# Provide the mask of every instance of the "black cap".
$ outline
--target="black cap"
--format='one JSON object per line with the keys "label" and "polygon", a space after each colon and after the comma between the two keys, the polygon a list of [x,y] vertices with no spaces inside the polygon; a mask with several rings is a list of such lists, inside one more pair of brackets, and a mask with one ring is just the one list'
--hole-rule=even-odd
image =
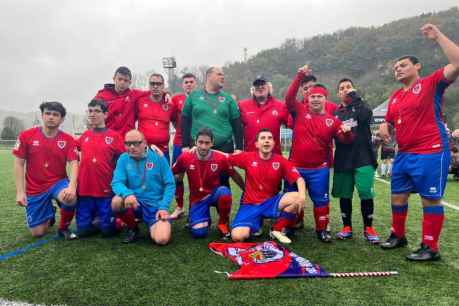
{"label": "black cap", "polygon": [[253,86],[260,86],[266,84],[268,82],[267,78],[262,75],[258,75],[253,82]]}

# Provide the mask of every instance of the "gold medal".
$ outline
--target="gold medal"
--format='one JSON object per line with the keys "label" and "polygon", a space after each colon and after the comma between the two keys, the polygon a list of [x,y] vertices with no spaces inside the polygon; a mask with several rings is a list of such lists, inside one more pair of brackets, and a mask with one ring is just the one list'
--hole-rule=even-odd
{"label": "gold medal", "polygon": [[400,123],[402,122],[400,118],[399,118],[397,122],[398,124],[402,124]]}

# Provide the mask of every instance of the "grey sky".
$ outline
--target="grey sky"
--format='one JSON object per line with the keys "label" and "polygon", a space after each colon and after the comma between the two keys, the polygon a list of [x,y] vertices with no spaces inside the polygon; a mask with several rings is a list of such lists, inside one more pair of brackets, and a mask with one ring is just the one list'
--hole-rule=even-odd
{"label": "grey sky", "polygon": [[114,70],[117,66],[126,65],[137,73],[143,73],[152,69],[162,73],[161,60],[163,56],[175,55],[180,69],[185,66],[221,64],[242,59],[244,46],[248,48],[249,56],[263,49],[279,46],[286,38],[301,38],[328,33],[353,26],[380,25],[398,19],[446,9],[457,5],[457,0],[432,1],[428,0],[407,1],[393,0],[378,1],[348,0],[260,1],[224,0],[180,1],[167,0],[131,1],[78,1],[0,0],[0,62],[1,68],[0,81],[3,87],[0,93],[0,109],[26,111],[34,110],[42,100],[60,100],[73,112],[83,112],[88,101],[103,84],[110,81]]}

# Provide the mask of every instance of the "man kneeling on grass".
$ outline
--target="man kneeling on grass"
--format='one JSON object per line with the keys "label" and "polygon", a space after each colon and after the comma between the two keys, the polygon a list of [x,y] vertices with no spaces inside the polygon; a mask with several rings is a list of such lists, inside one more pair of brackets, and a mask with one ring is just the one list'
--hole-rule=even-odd
{"label": "man kneeling on grass", "polygon": [[[256,136],[256,144],[257,151],[234,154],[229,157],[230,164],[245,170],[246,175],[245,182],[245,187],[239,210],[233,222],[231,236],[234,241],[243,241],[259,230],[262,218],[272,218],[276,220],[270,233],[271,237],[276,239],[283,243],[291,243],[291,241],[284,233],[285,229],[290,228],[295,224],[297,214],[303,210],[305,205],[305,183],[298,171],[290,162],[280,155],[273,153],[274,143],[272,132],[268,129],[261,129]],[[286,178],[290,184],[296,183],[298,187],[298,192],[279,193],[282,179]]]}
{"label": "man kneeling on grass", "polygon": [[166,159],[162,156],[148,148],[143,134],[137,130],[131,130],[125,136],[125,144],[127,152],[121,155],[117,163],[112,182],[112,188],[115,195],[112,200],[112,210],[127,224],[128,230],[127,235],[123,242],[128,243],[133,242],[137,240],[139,231],[135,219],[136,217],[142,218],[149,230],[151,238],[156,244],[163,245],[167,244],[171,237],[171,228],[168,211],[175,192],[175,186],[173,174]]}

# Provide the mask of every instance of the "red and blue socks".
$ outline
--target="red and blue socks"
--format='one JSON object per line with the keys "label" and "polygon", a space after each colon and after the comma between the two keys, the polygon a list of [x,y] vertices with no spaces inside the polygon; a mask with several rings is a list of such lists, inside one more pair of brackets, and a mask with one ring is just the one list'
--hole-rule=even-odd
{"label": "red and blue socks", "polygon": [[272,229],[275,231],[282,231],[286,228],[292,228],[295,224],[297,220],[298,216],[298,214],[297,213],[293,213],[287,212],[282,211],[274,224],[273,223]]}
{"label": "red and blue socks", "polygon": [[401,238],[405,236],[405,227],[408,211],[408,204],[398,205],[391,204],[392,210],[392,226],[391,230],[394,235],[398,238]]}
{"label": "red and blue socks", "polygon": [[444,220],[444,210],[442,205],[438,205],[434,206],[423,207],[422,237],[422,243],[430,247],[434,252],[438,251],[438,243],[441,231],[443,226]]}
{"label": "red and blue socks", "polygon": [[232,202],[232,196],[230,195],[223,195],[218,198],[217,203],[217,209],[219,216],[218,224],[228,224],[229,222],[229,218],[231,210]]}

